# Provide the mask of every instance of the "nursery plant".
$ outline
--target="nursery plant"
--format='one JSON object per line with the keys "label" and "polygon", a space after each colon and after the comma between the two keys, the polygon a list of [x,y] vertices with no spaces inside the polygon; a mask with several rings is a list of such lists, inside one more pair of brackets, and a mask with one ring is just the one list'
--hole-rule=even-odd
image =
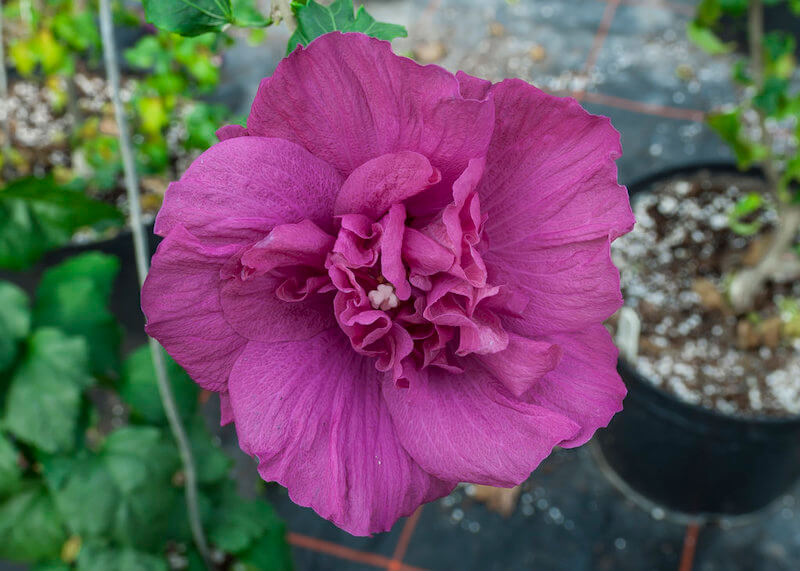
{"label": "nursery plant", "polygon": [[[124,358],[120,355],[121,328],[107,308],[119,264],[116,258],[89,251],[45,271],[33,300],[12,283],[0,281],[0,519],[0,558],[33,564],[35,569],[61,570],[126,569],[203,569],[203,563],[193,545],[181,492],[185,479],[176,448],[168,432],[164,408],[159,399],[150,352],[144,346]],[[290,561],[282,524],[266,502],[241,498],[231,477],[232,462],[214,441],[201,414],[198,388],[174,362],[168,361],[169,379],[196,454],[202,517],[208,528],[216,563],[234,569],[290,569]]]}
{"label": "nursery plant", "polygon": [[789,15],[800,13],[797,2],[763,2],[759,0],[703,0],[687,31],[690,39],[711,54],[728,54],[733,61],[732,78],[739,86],[738,101],[708,114],[708,125],[729,145],[739,167],[695,164],[631,186],[638,226],[618,243],[614,253],[622,273],[622,287],[627,306],[614,322],[625,353],[620,367],[629,389],[625,410],[598,439],[603,457],[629,487],[668,508],[708,519],[760,511],[794,486],[800,476],[800,358],[796,308],[800,293],[800,260],[797,242],[800,225],[800,95],[796,81],[796,40],[790,33],[765,28],[765,6],[784,11],[779,25],[786,26]]}
{"label": "nursery plant", "polygon": [[[764,248],[754,267],[740,270],[733,275],[728,290],[730,303],[737,312],[746,312],[753,309],[755,298],[768,280],[789,282],[800,278],[800,252],[796,244],[800,220],[800,90],[793,81],[797,68],[796,56],[797,40],[790,32],[778,31],[764,32],[764,5],[780,5],[783,0],[703,0],[689,29],[689,37],[708,52],[714,54],[731,52],[736,46],[719,38],[716,32],[724,18],[746,19],[747,56],[736,63],[733,78],[741,88],[739,104],[711,114],[707,122],[732,149],[740,168],[760,167],[764,174],[768,192],[766,196],[753,194],[742,197],[731,214],[731,229],[742,234],[752,234],[758,230],[760,223],[741,224],[741,220],[765,207],[777,209],[778,219],[768,248]],[[800,3],[788,0],[787,7],[800,17]]]}

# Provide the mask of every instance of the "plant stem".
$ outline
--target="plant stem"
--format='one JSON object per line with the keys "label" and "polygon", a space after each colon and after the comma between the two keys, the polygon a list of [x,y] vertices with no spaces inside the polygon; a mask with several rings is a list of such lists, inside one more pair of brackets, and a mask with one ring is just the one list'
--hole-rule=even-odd
{"label": "plant stem", "polygon": [[760,90],[764,82],[763,74],[763,6],[761,0],[750,0],[748,6],[748,44],[751,63],[751,74],[756,85]]}
{"label": "plant stem", "polygon": [[[120,82],[113,28],[110,0],[99,0],[100,24],[106,70],[119,133],[119,139],[130,212],[131,225],[134,241],[135,257],[140,286],[143,284],[148,271],[149,262],[147,238],[144,231],[141,214],[140,196],[130,136],[124,108],[120,95]],[[150,338],[149,342],[159,390],[162,402],[181,457],[185,479],[185,489],[188,517],[195,544],[209,569],[213,568],[199,513],[198,502],[197,479],[193,455],[187,435],[180,418],[168,379],[163,350],[154,338]]]}
{"label": "plant stem", "polygon": [[741,271],[737,274],[731,283],[729,293],[731,304],[736,311],[743,312],[752,308],[753,300],[762,288],[764,283],[769,279],[781,282],[791,281],[800,277],[800,262],[794,254],[787,260],[787,254],[791,254],[791,247],[800,227],[800,205],[783,205],[779,213],[779,221],[771,244],[764,256],[755,267]]}
{"label": "plant stem", "polygon": [[[4,102],[8,102],[8,82],[5,61],[3,26],[4,22],[2,0],[0,0],[0,97]],[[3,141],[2,152],[4,158],[10,156],[11,142],[10,121],[7,113],[3,120]]]}
{"label": "plant stem", "polygon": [[[767,128],[766,119],[763,113],[757,110],[763,142],[767,149],[767,155],[762,163],[768,186],[776,201],[776,206],[779,210],[779,218],[772,242],[754,268],[743,270],[737,273],[730,284],[729,293],[731,304],[736,311],[743,312],[752,309],[755,298],[767,280],[786,281],[800,277],[800,260],[795,256],[787,257],[800,227],[800,206],[785,204],[778,195],[779,172],[772,150],[772,138]],[[750,62],[750,69],[756,88],[761,91],[764,84],[763,37],[763,7],[762,0],[750,0],[748,11],[748,39]]]}

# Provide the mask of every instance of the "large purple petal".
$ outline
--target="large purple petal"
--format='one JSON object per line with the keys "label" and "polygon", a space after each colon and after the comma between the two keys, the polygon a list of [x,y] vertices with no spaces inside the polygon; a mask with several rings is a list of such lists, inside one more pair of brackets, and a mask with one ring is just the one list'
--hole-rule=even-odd
{"label": "large purple petal", "polygon": [[383,382],[383,392],[403,446],[426,471],[442,479],[498,486],[511,486],[521,484],[558,443],[573,439],[581,428],[576,422],[558,412],[514,398],[488,373],[474,364],[469,365],[464,374],[453,374],[434,368],[424,371],[405,388],[398,388],[391,381]]}
{"label": "large purple petal", "polygon": [[224,317],[219,297],[220,269],[240,247],[237,243],[226,246],[206,246],[181,226],[175,226],[159,246],[153,259],[151,268],[142,290],[142,307],[147,319],[146,332],[158,340],[172,357],[204,388],[214,391],[224,390],[231,368],[247,342],[231,327]]}
{"label": "large purple petal", "polygon": [[421,66],[412,60],[394,55],[389,43],[360,34],[343,34],[335,32],[318,38],[305,48],[298,48],[280,63],[272,77],[262,80],[247,122],[247,132],[252,135],[276,137],[296,142],[347,175],[364,163],[383,154],[406,150],[423,154],[442,174],[444,180],[451,183],[466,166],[469,159],[485,155],[493,129],[494,109],[490,102],[461,98],[457,78],[439,66]]}
{"label": "large purple petal", "polygon": [[609,239],[603,238],[590,241],[539,248],[535,242],[526,242],[505,248],[492,248],[484,256],[485,264],[491,269],[490,282],[510,284],[519,293],[529,299],[520,319],[510,319],[505,322],[508,328],[524,336],[536,337],[545,333],[577,330],[602,322],[613,314],[622,304],[618,271],[611,260]]}
{"label": "large purple petal", "polygon": [[590,115],[573,99],[549,95],[520,80],[507,80],[492,87],[491,93],[496,109],[495,130],[487,158],[486,169],[479,191],[484,212],[488,214],[486,229],[495,248],[512,248],[524,242],[561,244],[604,237],[612,239],[629,231],[634,222],[626,189],[618,184],[615,160],[621,153],[619,135],[606,117]]}
{"label": "large purple petal", "polygon": [[334,199],[344,180],[333,168],[301,147],[288,141],[258,137],[236,137],[216,144],[195,160],[180,179],[169,186],[156,222],[155,231],[164,237],[176,224],[181,224],[198,237],[205,238],[206,226],[222,218],[257,218],[265,221],[264,235],[277,224],[296,223],[308,218],[326,231],[333,231],[332,220]]}
{"label": "large purple petal", "polygon": [[380,391],[382,374],[377,372],[373,363],[352,350],[345,335],[335,327],[307,341],[295,343],[250,343],[234,367],[229,385],[230,397],[241,448],[259,459],[258,471],[265,480],[278,482],[287,487],[294,502],[314,509],[318,514],[354,535],[365,535],[389,529],[398,518],[412,513],[420,504],[445,495],[455,486],[455,479],[447,483],[429,475],[403,449]]}
{"label": "large purple petal", "polygon": [[441,175],[422,154],[406,151],[382,155],[360,166],[349,175],[338,194],[335,204],[335,214],[362,214],[374,220],[383,215],[391,206],[419,193],[440,181]]}
{"label": "large purple petal", "polygon": [[558,366],[535,385],[529,394],[534,402],[560,412],[580,425],[581,430],[571,439],[560,444],[565,447],[577,447],[588,441],[597,429],[607,425],[615,413],[622,409],[622,402],[626,394],[626,389],[616,369],[618,351],[604,326],[598,324],[579,332],[555,334],[547,339],[562,348],[563,356]]}

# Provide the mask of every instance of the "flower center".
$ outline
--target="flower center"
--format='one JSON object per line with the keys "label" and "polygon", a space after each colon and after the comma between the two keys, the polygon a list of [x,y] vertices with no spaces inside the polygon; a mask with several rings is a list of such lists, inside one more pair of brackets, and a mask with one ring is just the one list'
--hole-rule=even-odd
{"label": "flower center", "polygon": [[373,290],[368,293],[368,298],[373,309],[386,311],[390,309],[394,309],[398,306],[399,300],[395,292],[394,287],[390,284],[381,283]]}

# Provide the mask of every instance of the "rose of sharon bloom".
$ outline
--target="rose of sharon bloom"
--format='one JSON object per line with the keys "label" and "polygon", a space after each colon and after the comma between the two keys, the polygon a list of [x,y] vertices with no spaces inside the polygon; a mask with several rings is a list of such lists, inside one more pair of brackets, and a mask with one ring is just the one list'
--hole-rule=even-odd
{"label": "rose of sharon bloom", "polygon": [[626,189],[618,184],[615,160],[620,154],[619,136],[606,118],[589,115],[573,99],[552,97],[519,79],[494,83],[393,55],[389,44],[360,34],[332,33],[292,52],[260,86],[245,128],[232,125],[219,130],[220,142],[202,154],[168,190],[154,230],[163,237],[142,294],[148,330],[203,388],[221,393],[223,423],[234,421],[242,450],[257,458],[261,477],[287,486],[291,498],[356,536],[382,531],[423,503],[448,494],[459,481],[507,487],[522,483],[555,446],[578,447],[619,410],[626,390],[615,370],[617,352],[602,322],[622,305],[618,273],[610,258],[610,242],[634,225]]}

